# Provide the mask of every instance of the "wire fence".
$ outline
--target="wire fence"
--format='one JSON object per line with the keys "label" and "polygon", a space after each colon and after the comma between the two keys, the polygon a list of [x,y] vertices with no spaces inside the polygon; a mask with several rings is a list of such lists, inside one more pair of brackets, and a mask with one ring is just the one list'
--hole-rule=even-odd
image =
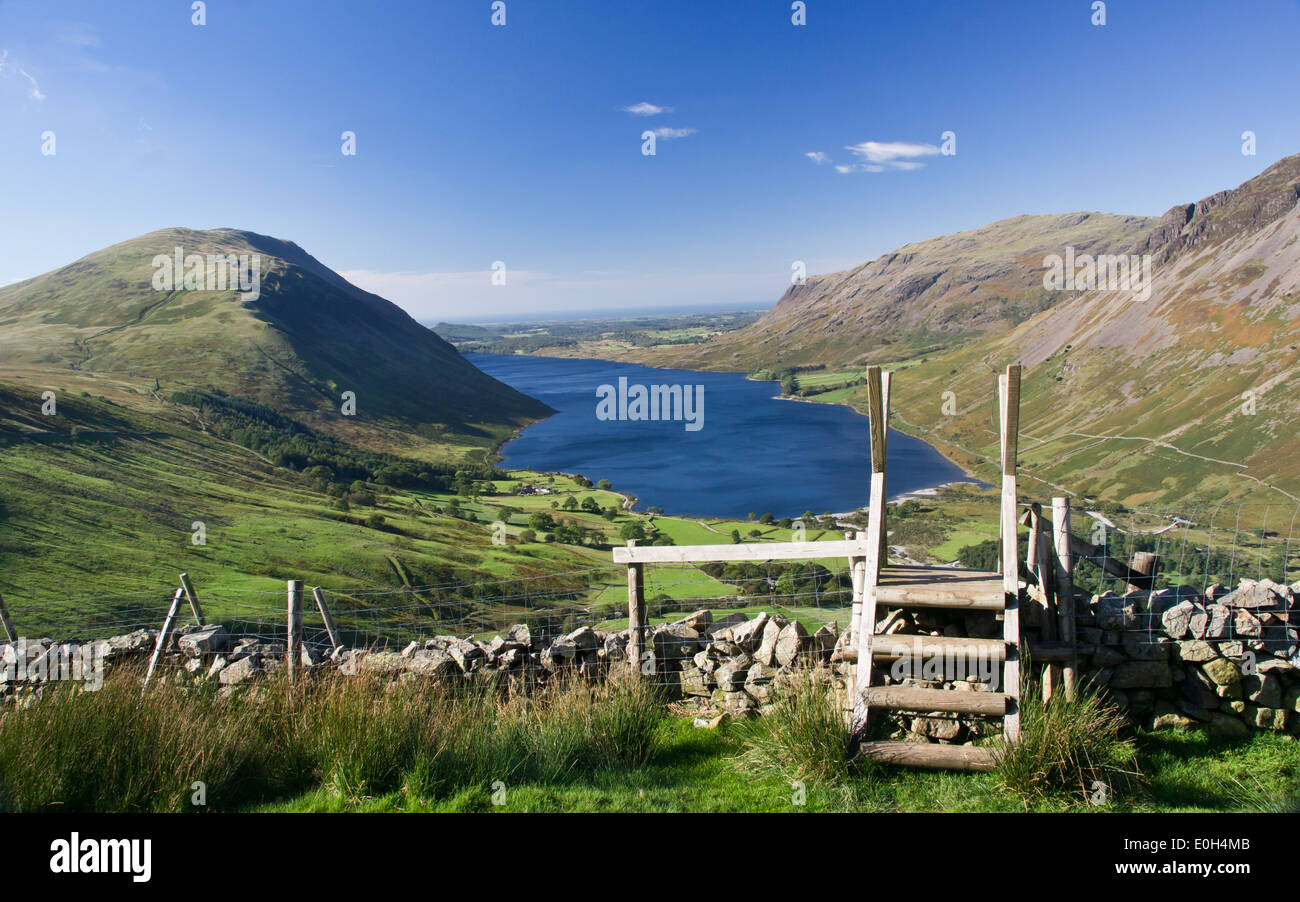
{"label": "wire fence", "polygon": [[[398,648],[442,637],[488,642],[517,624],[527,627],[536,647],[585,627],[611,634],[627,629],[627,567],[612,564],[527,577],[506,577],[434,585],[340,589],[322,586],[342,646],[358,648]],[[1300,505],[1221,505],[1179,510],[1075,507],[1072,533],[1097,549],[1097,557],[1076,556],[1073,582],[1081,595],[1126,592],[1130,585],[1101,566],[1106,556],[1126,564],[1139,552],[1157,555],[1160,564],[1149,588],[1160,596],[1211,601],[1246,578],[1291,583],[1300,579]],[[750,620],[761,612],[801,626],[808,635],[833,622],[839,632],[849,626],[853,599],[852,577],[847,560],[654,564],[645,568],[644,602],[652,626],[677,620],[697,610],[709,610],[711,623],[739,614]],[[122,594],[91,595],[37,603],[17,596],[6,599],[17,632],[29,638],[48,637],[59,642],[85,641],[160,628],[177,589],[171,586]],[[200,583],[195,587],[208,622],[222,624],[233,638],[273,643],[288,639],[286,589],[209,586]],[[303,637],[314,648],[332,646],[308,585],[303,602]],[[1286,641],[1287,624],[1261,623],[1261,641]],[[1142,598],[1152,642],[1161,629],[1160,612]],[[183,606],[178,626],[189,623],[189,610]]]}

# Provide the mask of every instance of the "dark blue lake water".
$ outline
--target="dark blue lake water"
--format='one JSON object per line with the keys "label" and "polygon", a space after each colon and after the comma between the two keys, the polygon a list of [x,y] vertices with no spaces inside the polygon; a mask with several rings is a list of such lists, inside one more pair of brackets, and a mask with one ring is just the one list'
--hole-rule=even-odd
{"label": "dark blue lake water", "polygon": [[[657,369],[617,362],[508,355],[471,354],[466,357],[485,372],[558,410],[554,416],[525,430],[502,449],[506,466],[581,474],[593,480],[609,479],[617,490],[638,497],[640,507],[657,506],[669,514],[744,518],[751,513],[796,517],[805,512],[846,512],[867,505],[869,493],[869,445],[867,419],[846,406],[781,400],[777,383],[751,381],[741,374]],[[888,445],[888,489],[891,497],[965,478],[963,471],[924,442],[891,430]],[[615,391],[603,413],[618,415],[619,377],[626,378],[625,400],[636,386],[678,385],[703,398],[702,411],[673,407],[684,419],[655,421],[598,418],[599,387],[608,385]],[[686,413],[692,414],[698,430],[687,429]],[[634,398],[625,409],[629,416],[638,413]]]}

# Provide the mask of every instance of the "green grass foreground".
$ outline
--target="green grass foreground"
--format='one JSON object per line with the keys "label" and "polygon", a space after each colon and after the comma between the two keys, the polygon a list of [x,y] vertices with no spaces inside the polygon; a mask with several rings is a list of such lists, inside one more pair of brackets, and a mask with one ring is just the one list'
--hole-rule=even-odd
{"label": "green grass foreground", "polygon": [[[289,693],[283,683],[268,682],[227,699],[212,691],[164,683],[142,695],[134,675],[119,674],[96,693],[58,685],[33,705],[8,707],[0,720],[0,811],[509,811],[520,812],[1259,811],[1296,810],[1300,785],[1300,743],[1288,736],[1264,734],[1229,743],[1195,732],[1140,733],[1120,742],[1140,780],[1116,783],[1103,800],[1068,780],[1051,780],[1051,761],[1037,780],[1023,757],[990,774],[947,774],[846,763],[834,700],[808,683],[768,717],[706,729],[668,713],[653,689],[638,681],[568,682],[525,698],[488,686],[453,692],[429,683],[382,684],[358,678],[328,678]],[[196,781],[203,781],[206,805],[195,804]],[[1056,731],[1060,716],[1039,721]]]}

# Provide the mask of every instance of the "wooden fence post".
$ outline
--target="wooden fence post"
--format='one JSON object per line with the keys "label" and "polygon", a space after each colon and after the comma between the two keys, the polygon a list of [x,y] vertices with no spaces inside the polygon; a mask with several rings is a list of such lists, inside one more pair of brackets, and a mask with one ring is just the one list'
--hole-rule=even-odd
{"label": "wooden fence post", "polygon": [[1018,601],[1019,593],[1017,515],[1017,461],[1021,366],[1012,364],[999,379],[1002,467],[1002,488],[1001,501],[1002,579],[1005,598],[1004,625],[1005,660],[1002,688],[1007,697],[1007,712],[1004,718],[1004,741],[1015,742],[1019,731],[1019,658],[1020,636]]}
{"label": "wooden fence post", "polygon": [[331,614],[327,604],[324,590],[318,586],[313,588],[312,593],[323,621],[332,649],[337,649],[341,646]]}
{"label": "wooden fence post", "polygon": [[205,626],[206,622],[195,590],[187,573],[181,573],[179,577],[186,596],[199,626]]}
{"label": "wooden fence post", "polygon": [[885,526],[886,409],[884,398],[888,381],[877,365],[867,368],[871,479],[866,548],[867,555],[863,567],[862,598],[858,629],[853,637],[857,645],[857,663],[853,674],[851,730],[856,737],[866,729],[869,711],[866,699],[866,690],[871,685],[872,641],[876,625],[876,591],[887,548]]}
{"label": "wooden fence post", "polygon": [[[629,660],[633,674],[640,674],[645,651],[644,647],[648,620],[645,601],[644,576],[643,563],[629,563],[627,571],[627,581],[629,624],[629,641],[628,648]],[[637,540],[633,539],[626,542],[629,549],[636,548]]]}
{"label": "wooden fence post", "polygon": [[1077,667],[1077,653],[1075,639],[1074,597],[1072,577],[1073,561],[1070,545],[1070,507],[1068,497],[1053,497],[1053,525],[1056,556],[1056,597],[1060,639],[1070,648],[1070,656],[1062,670],[1063,687],[1067,699],[1072,701],[1076,697]]}
{"label": "wooden fence post", "polygon": [[[887,511],[889,506],[883,502],[886,497],[885,459],[887,455],[888,423],[890,408],[890,393],[892,378],[892,372],[881,370],[881,399],[879,416],[882,426],[878,433],[881,442],[880,483],[880,493],[883,505],[881,511],[881,530],[879,552],[880,568],[887,564],[889,547],[888,542]],[[873,433],[873,441],[877,434]]]}
{"label": "wooden fence post", "polygon": [[289,683],[293,684],[301,666],[302,644],[302,617],[303,583],[298,580],[287,580],[287,631],[286,672]]}
{"label": "wooden fence post", "polygon": [[1127,586],[1129,590],[1145,591],[1149,592],[1153,590],[1159,566],[1159,558],[1157,554],[1150,552],[1133,552]]}
{"label": "wooden fence post", "polygon": [[0,623],[2,623],[7,639],[11,643],[17,642],[18,637],[6,606],[2,595],[0,595]]}
{"label": "wooden fence post", "polygon": [[150,682],[164,650],[174,625],[184,593],[184,588],[177,588],[157,640],[156,647],[148,667],[143,686],[147,687]]}

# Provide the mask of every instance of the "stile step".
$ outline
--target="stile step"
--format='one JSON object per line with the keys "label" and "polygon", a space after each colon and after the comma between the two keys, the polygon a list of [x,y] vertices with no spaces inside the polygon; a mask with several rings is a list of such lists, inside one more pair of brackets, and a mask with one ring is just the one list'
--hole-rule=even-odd
{"label": "stile step", "polygon": [[929,713],[934,712],[994,716],[1004,716],[1007,708],[1007,696],[1002,693],[978,691],[947,690],[900,686],[876,686],[865,688],[864,693],[867,706]]}
{"label": "stile step", "polygon": [[992,749],[985,747],[944,745],[940,744],[883,741],[861,743],[858,754],[881,763],[932,769],[944,769],[966,771],[990,771],[996,766],[996,757]]}

